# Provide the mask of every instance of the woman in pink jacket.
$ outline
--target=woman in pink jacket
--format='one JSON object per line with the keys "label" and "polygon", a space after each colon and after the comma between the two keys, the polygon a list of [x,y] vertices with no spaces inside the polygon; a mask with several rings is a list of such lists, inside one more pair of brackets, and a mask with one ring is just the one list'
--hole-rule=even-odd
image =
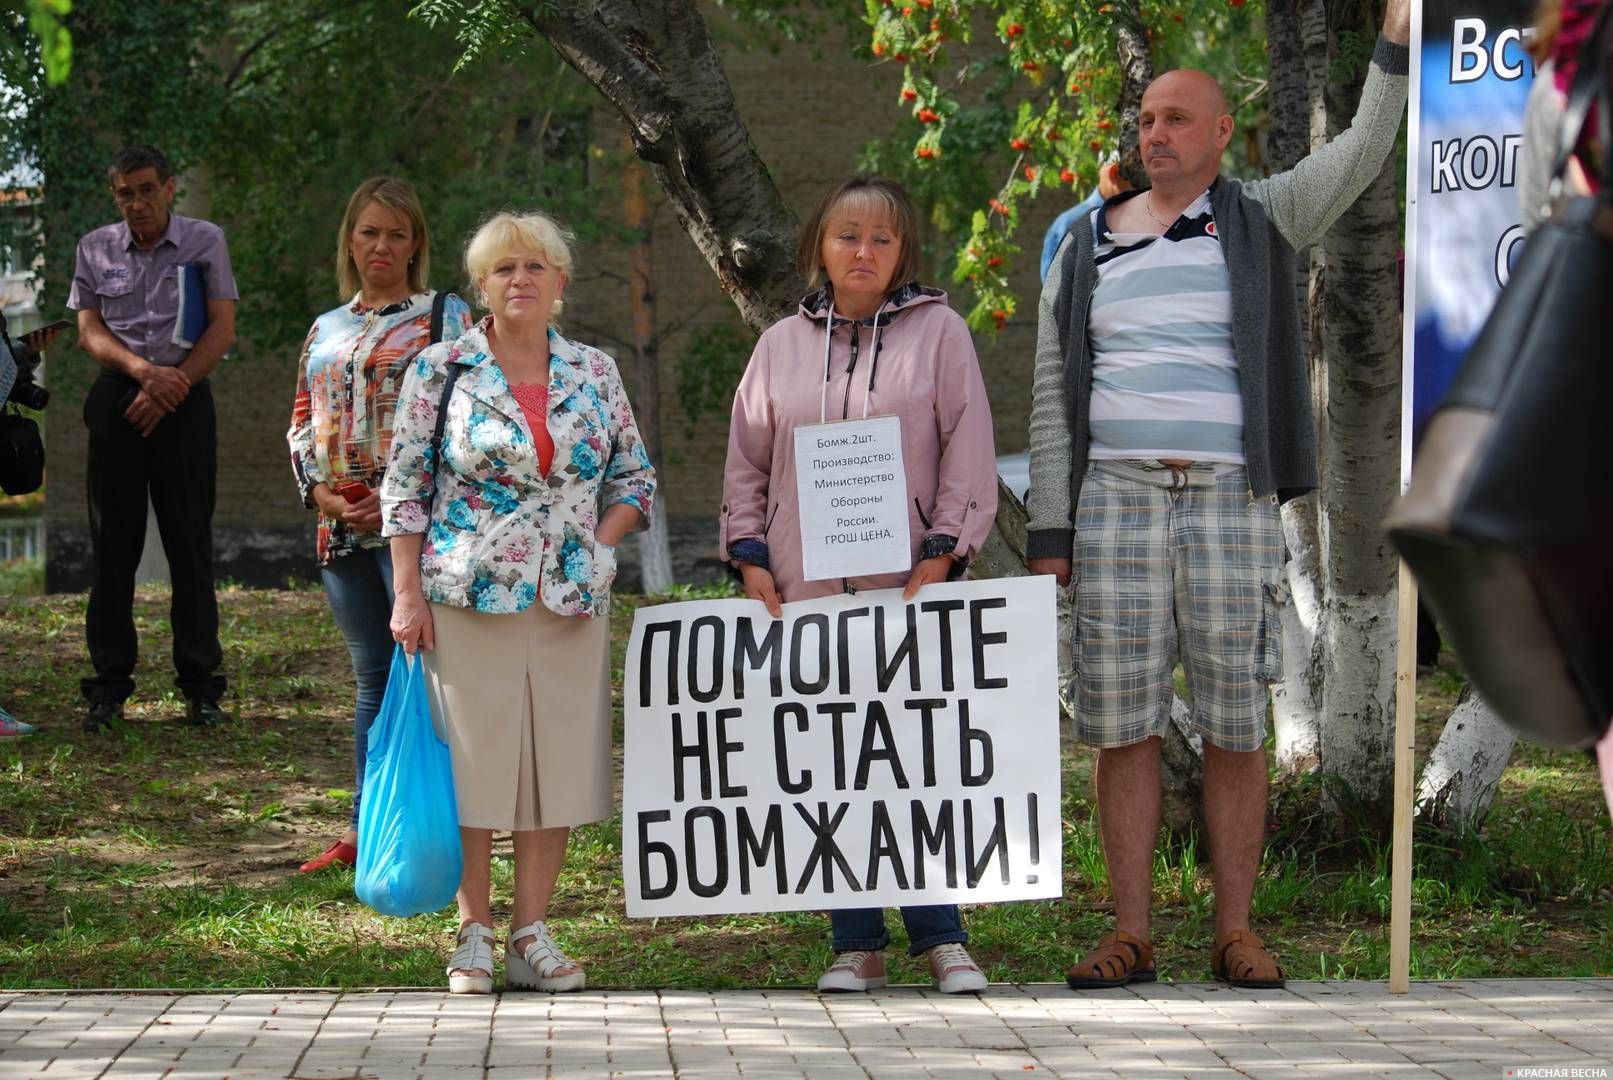
{"label": "woman in pink jacket", "polygon": [[[797,269],[816,291],[804,298],[797,313],[773,325],[759,339],[734,401],[724,480],[720,547],[742,576],[746,593],[778,616],[780,603],[844,592],[903,587],[909,600],[923,585],[956,577],[984,541],[995,517],[997,498],[994,437],[989,407],[970,332],[940,291],[918,285],[917,213],[901,185],[879,177],[853,177],[830,190],[803,227]],[[907,568],[873,576],[805,580],[794,436],[796,427],[883,416],[899,416],[911,545]],[[980,991],[988,982],[964,947],[967,937],[956,905],[902,907],[912,955],[927,954],[934,985],[945,993]],[[835,960],[817,983],[822,991],[870,990],[885,985],[883,950],[890,940],[882,909],[831,911]]]}

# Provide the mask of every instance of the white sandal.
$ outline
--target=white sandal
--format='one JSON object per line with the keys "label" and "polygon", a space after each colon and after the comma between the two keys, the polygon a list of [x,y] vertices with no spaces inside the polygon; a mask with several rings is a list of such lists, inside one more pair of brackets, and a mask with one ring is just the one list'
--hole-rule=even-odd
{"label": "white sandal", "polygon": [[[493,954],[494,937],[491,928],[477,922],[471,922],[461,928],[457,936],[459,944],[451,956],[447,969],[450,994],[488,994],[492,992],[494,959]],[[455,974],[456,971],[471,971],[479,974]]]}
{"label": "white sandal", "polygon": [[[581,991],[585,986],[586,976],[577,964],[562,952],[554,941],[545,922],[541,920],[510,932],[506,954],[506,984],[510,987],[551,992]],[[520,953],[516,951],[515,942],[530,935],[535,939]],[[557,975],[556,972],[569,968],[577,968],[569,974]]]}

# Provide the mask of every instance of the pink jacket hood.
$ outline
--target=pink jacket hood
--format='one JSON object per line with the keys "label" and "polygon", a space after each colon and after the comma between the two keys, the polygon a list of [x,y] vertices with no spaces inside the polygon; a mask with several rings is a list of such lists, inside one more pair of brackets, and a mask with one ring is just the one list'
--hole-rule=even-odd
{"label": "pink jacket hood", "polygon": [[775,582],[784,601],[793,601],[852,589],[858,591],[903,585],[911,572],[807,582],[802,575],[801,526],[797,504],[794,432],[797,427],[865,415],[900,417],[913,561],[927,536],[955,537],[957,554],[973,558],[992,526],[997,502],[994,432],[985,389],[970,333],[962,318],[947,305],[945,293],[912,283],[895,292],[875,316],[853,321],[836,314],[829,335],[829,377],[824,379],[825,337],[830,306],[828,289],[806,296],[797,313],[771,326],[758,341],[735,396],[725,470],[720,542],[722,558],[737,540],[764,541]]}

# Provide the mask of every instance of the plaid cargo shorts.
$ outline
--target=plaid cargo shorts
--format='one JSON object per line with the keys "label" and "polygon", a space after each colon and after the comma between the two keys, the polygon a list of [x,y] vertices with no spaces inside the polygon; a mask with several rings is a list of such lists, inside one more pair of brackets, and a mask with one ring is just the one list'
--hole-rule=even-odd
{"label": "plaid cargo shorts", "polygon": [[1214,477],[1171,489],[1092,464],[1083,479],[1076,512],[1074,649],[1076,733],[1083,741],[1101,748],[1122,747],[1162,733],[1169,722],[1173,670],[1180,657],[1187,675],[1193,725],[1215,746],[1230,751],[1257,751],[1265,739],[1268,687],[1281,676],[1281,630],[1277,605],[1283,587],[1283,541],[1278,508],[1271,497],[1251,497],[1245,469],[1221,467]]}

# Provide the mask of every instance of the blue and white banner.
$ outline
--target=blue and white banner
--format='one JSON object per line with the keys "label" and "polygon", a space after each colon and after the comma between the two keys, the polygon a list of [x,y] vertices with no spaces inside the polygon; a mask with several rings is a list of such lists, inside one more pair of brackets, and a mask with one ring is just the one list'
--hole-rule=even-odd
{"label": "blue and white banner", "polygon": [[1525,0],[1425,0],[1414,10],[1411,61],[1404,345],[1402,483],[1409,477],[1412,448],[1454,377],[1516,261],[1523,239],[1516,185],[1525,107],[1535,69],[1525,49],[1532,32],[1534,4]]}

